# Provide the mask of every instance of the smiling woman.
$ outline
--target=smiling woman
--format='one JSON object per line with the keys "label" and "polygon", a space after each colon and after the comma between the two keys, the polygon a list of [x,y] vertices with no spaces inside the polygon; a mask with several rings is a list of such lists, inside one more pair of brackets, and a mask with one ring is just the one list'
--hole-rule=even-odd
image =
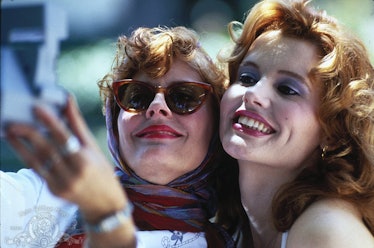
{"label": "smiling woman", "polygon": [[[198,233],[203,239],[205,229],[208,244],[220,245],[214,230],[208,219],[213,216],[209,205],[215,202],[213,193],[215,171],[218,165],[217,142],[219,101],[224,89],[225,77],[215,66],[206,53],[201,48],[193,31],[180,27],[169,30],[140,28],[129,38],[121,36],[118,41],[118,51],[113,69],[99,84],[104,103],[108,130],[109,148],[117,164],[116,173],[135,207],[134,218],[138,228],[143,231],[156,230],[173,230]],[[163,238],[162,232],[153,237],[154,241]],[[195,242],[200,245],[204,242],[200,237]],[[231,246],[229,241],[225,246]]]}
{"label": "smiling woman", "polygon": [[374,247],[374,138],[374,71],[364,45],[334,19],[312,8],[306,0],[263,0],[253,7],[243,24],[233,22],[229,26],[235,44],[232,54],[227,58],[230,75],[230,84],[221,101],[220,135],[224,149],[239,162],[239,181],[242,204],[246,212],[250,226],[247,237],[253,237],[249,242],[255,248],[318,247]]}
{"label": "smiling woman", "polygon": [[[135,74],[132,78],[136,80],[142,80],[159,89],[161,85],[167,87],[168,91],[163,94],[159,93],[153,95],[140,113],[121,109],[117,122],[121,157],[125,158],[126,163],[136,174],[152,183],[166,184],[186,173],[197,168],[206,155],[210,142],[208,137],[212,137],[214,130],[210,128],[215,119],[211,110],[216,101],[215,97],[209,96],[211,84],[199,84],[195,83],[203,80],[199,73],[192,71],[186,62],[176,59],[169,71],[164,76],[154,79],[141,72]],[[139,106],[134,101],[138,100],[138,96],[132,96],[132,105]],[[197,98],[204,96],[209,99],[207,104]],[[192,89],[196,95],[187,95]],[[185,108],[192,104],[196,107],[191,109]],[[163,163],[154,163],[162,158]],[[144,90],[140,96],[145,99]],[[179,87],[183,88],[176,92]],[[184,160],[182,164],[179,159]],[[190,89],[184,92],[183,89]],[[173,92],[178,94],[173,96]],[[182,96],[184,98],[176,98]]]}
{"label": "smiling woman", "polygon": [[[301,42],[296,39],[285,36],[279,31],[269,31],[259,36],[253,43],[239,68],[236,81],[227,91],[222,99],[221,116],[229,117],[233,115],[232,119],[237,121],[232,124],[221,118],[221,125],[220,129],[223,146],[230,155],[239,159],[255,161],[259,163],[264,163],[272,167],[286,167],[293,169],[301,163],[305,157],[314,153],[319,154],[319,138],[321,134],[321,129],[317,117],[317,104],[320,98],[318,88],[314,87],[309,77],[309,72],[317,61],[316,46],[309,42]],[[246,143],[246,149],[250,149],[250,153],[244,153],[239,149],[242,143]],[[279,156],[268,156],[269,151],[275,147],[278,152]],[[310,138],[307,146],[301,146],[305,140],[305,136]],[[295,151],[299,151],[290,160],[288,155]],[[236,141],[232,143],[233,135]],[[256,137],[252,141],[251,136]],[[308,167],[307,162],[303,166]]]}

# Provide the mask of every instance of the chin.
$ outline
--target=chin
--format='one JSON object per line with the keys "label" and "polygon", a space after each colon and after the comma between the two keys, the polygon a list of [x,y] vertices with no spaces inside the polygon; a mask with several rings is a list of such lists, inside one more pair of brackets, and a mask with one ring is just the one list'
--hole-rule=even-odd
{"label": "chin", "polygon": [[239,154],[240,156],[240,152],[243,148],[243,146],[242,142],[237,142],[234,140],[228,140],[230,141],[225,140],[227,141],[222,141],[222,145],[225,151],[231,156],[235,158],[237,158]]}

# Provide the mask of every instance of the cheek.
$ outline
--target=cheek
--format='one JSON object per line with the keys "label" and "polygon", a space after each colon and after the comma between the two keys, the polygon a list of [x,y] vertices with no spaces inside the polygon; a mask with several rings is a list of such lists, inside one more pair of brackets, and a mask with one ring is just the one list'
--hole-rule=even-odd
{"label": "cheek", "polygon": [[134,114],[132,114],[122,111],[121,111],[119,115],[117,120],[118,134],[120,149],[123,150],[125,145],[129,144],[131,140],[131,135],[132,131],[136,125],[134,116],[130,116]]}
{"label": "cheek", "polygon": [[221,100],[220,107],[220,113],[221,119],[224,117],[227,112],[228,106],[228,102],[229,104],[228,98],[226,94],[224,94]]}
{"label": "cheek", "polygon": [[237,106],[238,107],[241,105],[244,91],[237,85],[231,85],[226,91],[223,96],[221,100],[221,107],[220,105],[221,112],[221,117],[225,118],[227,114],[231,111],[233,111],[233,106]]}
{"label": "cheek", "polygon": [[312,116],[309,120],[308,122],[309,124],[307,128],[308,131],[309,129],[310,134],[313,138],[314,139],[319,143],[319,140],[321,136],[321,127],[316,116]]}
{"label": "cheek", "polygon": [[240,87],[236,85],[231,85],[226,91],[223,96],[221,100],[220,111],[220,115],[219,130],[221,139],[222,139],[225,133],[230,129],[231,129],[232,122],[232,118],[235,112],[241,107],[243,103],[242,98],[243,100],[243,94],[244,90],[240,88]]}
{"label": "cheek", "polygon": [[119,145],[119,149],[122,157],[124,155],[122,151],[123,151],[123,147],[126,142],[125,143],[126,137],[126,128],[125,130],[126,125],[124,119],[123,119],[121,114],[120,114],[117,121],[118,135],[118,139],[119,139],[118,143]]}
{"label": "cheek", "polygon": [[320,137],[321,131],[321,127],[319,123],[316,115],[314,111],[309,109],[309,110],[294,111],[291,115],[290,113],[284,115],[283,118],[285,122],[286,123],[294,128],[294,132],[295,130],[302,138],[304,141],[308,136],[309,138],[309,142],[310,142],[312,146],[318,145]]}
{"label": "cheek", "polygon": [[129,126],[127,122],[128,122],[128,120],[125,115],[124,115],[122,111],[121,111],[118,117],[117,121],[117,125],[119,136],[124,136],[122,135],[126,132],[126,128]]}
{"label": "cheek", "polygon": [[209,144],[214,132],[218,131],[213,129],[218,126],[218,123],[214,123],[218,120],[215,120],[213,113],[212,113],[210,104],[208,104],[200,109],[197,113],[196,111],[192,117],[188,120],[186,120],[189,129],[189,133],[194,135],[196,137],[193,139],[200,143],[204,143],[204,145]]}

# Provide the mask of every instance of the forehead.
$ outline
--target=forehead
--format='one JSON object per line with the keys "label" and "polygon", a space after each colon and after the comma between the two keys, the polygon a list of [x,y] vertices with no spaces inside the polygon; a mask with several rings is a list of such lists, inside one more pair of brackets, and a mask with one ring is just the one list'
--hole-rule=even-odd
{"label": "forehead", "polygon": [[202,78],[199,73],[186,62],[178,58],[174,60],[171,66],[169,71],[164,75],[158,78],[153,78],[148,75],[144,72],[141,71],[135,74],[133,78],[134,79],[141,81],[152,83],[156,83],[160,85],[169,85],[170,83],[183,81],[190,82],[202,81]]}
{"label": "forehead", "polygon": [[280,31],[269,31],[259,36],[253,43],[249,49],[246,57],[243,62],[256,62],[256,64],[262,64],[268,68],[271,67],[276,67],[280,69],[296,71],[303,74],[308,73],[304,70],[310,70],[317,60],[317,48],[315,45],[308,41],[283,35]]}

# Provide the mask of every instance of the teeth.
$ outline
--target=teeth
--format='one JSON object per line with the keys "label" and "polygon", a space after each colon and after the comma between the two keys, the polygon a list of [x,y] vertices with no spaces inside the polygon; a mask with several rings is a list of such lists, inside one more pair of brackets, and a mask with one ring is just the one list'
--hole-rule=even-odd
{"label": "teeth", "polygon": [[261,123],[258,121],[247,117],[241,116],[240,116],[238,120],[238,124],[239,123],[247,127],[267,134],[270,133],[270,129],[263,124],[265,123]]}

